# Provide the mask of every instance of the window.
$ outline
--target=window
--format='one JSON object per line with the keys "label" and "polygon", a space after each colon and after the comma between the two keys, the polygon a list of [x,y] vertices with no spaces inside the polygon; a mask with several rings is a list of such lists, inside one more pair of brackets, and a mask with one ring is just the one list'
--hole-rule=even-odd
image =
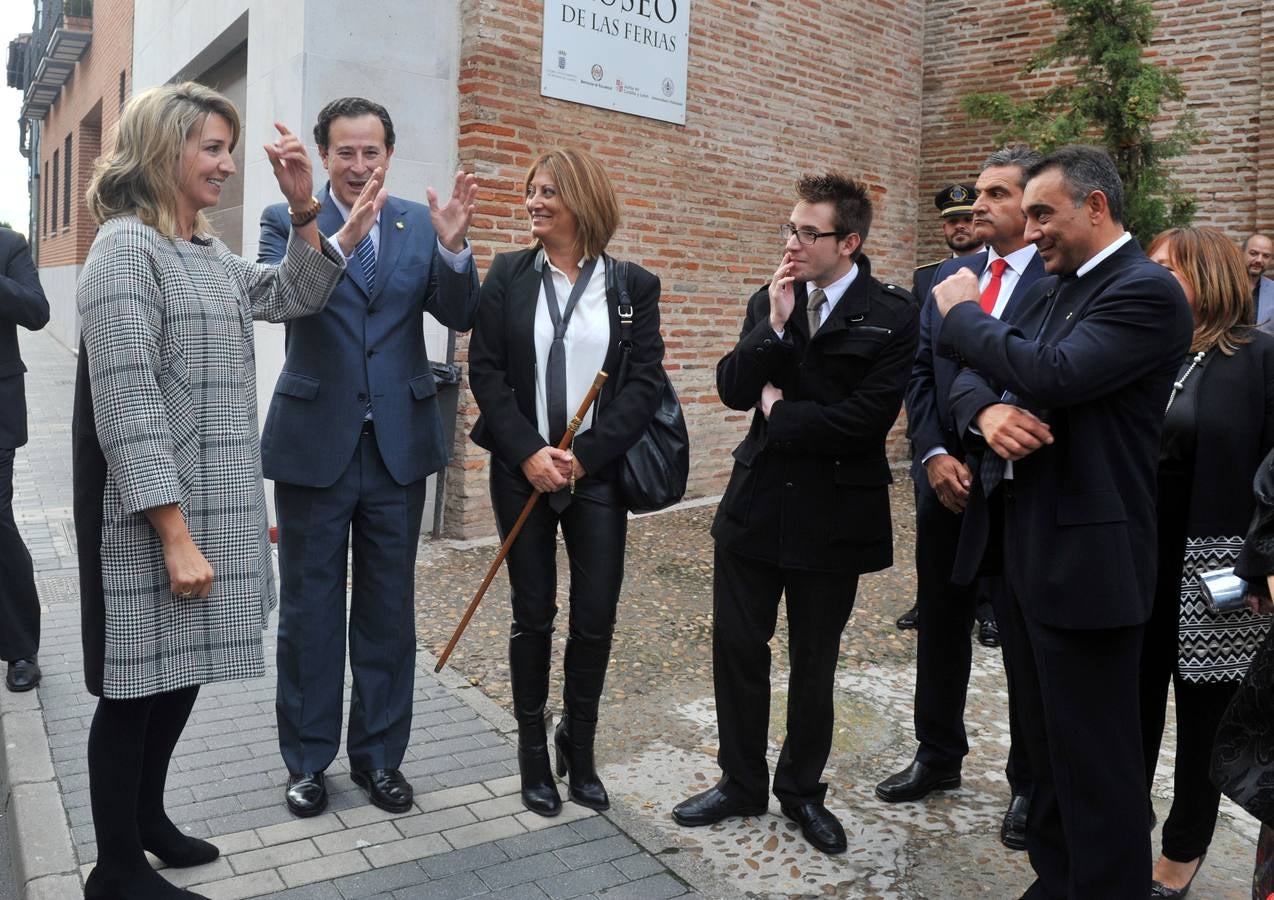
{"label": "window", "polygon": [[69,133],[65,139],[63,152],[64,172],[63,211],[63,228],[69,227],[71,214],[72,176],[72,137]]}
{"label": "window", "polygon": [[59,150],[54,150],[52,165],[52,195],[51,214],[52,218],[51,225],[51,233],[56,233],[58,226],[57,206],[58,202],[59,155]]}
{"label": "window", "polygon": [[125,102],[126,88],[126,70],[121,70],[119,75],[118,94],[118,98],[119,108],[122,109]]}
{"label": "window", "polygon": [[43,189],[43,203],[41,211],[42,221],[42,233],[47,236],[49,232],[49,165],[47,161],[44,164]]}

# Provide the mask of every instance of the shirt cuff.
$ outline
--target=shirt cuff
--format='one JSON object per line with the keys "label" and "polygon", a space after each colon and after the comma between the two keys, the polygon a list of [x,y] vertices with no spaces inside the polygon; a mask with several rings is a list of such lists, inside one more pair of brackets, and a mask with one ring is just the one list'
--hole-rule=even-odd
{"label": "shirt cuff", "polygon": [[351,258],[352,254],[347,256],[333,236],[323,235],[319,234],[331,249],[335,258],[347,260]]}
{"label": "shirt cuff", "polygon": [[773,330],[776,336],[780,341],[784,338],[785,333],[785,329],[780,329],[778,330]]}
{"label": "shirt cuff", "polygon": [[948,454],[947,450],[943,445],[938,445],[926,453],[921,460],[922,466],[935,456]]}
{"label": "shirt cuff", "polygon": [[466,273],[469,269],[472,253],[471,247],[467,241],[460,252],[454,252],[443,246],[440,239],[437,243],[438,252],[446,264],[454,271],[461,274]]}

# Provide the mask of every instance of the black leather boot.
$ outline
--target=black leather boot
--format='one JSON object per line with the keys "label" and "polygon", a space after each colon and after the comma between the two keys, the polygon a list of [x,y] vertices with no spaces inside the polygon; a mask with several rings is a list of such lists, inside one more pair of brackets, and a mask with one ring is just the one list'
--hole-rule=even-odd
{"label": "black leather boot", "polygon": [[546,817],[556,816],[561,811],[561,799],[553,779],[548,752],[545,712],[548,689],[551,652],[551,636],[514,631],[509,642],[510,673],[515,716],[518,726],[518,762],[521,781],[521,799],[527,809]]}
{"label": "black leather boot", "polygon": [[593,809],[604,810],[609,808],[608,795],[596,772],[594,758],[594,740],[597,722],[599,701],[608,664],[611,642],[584,639],[572,636],[568,638],[565,655],[564,714],[555,732],[557,775],[564,777],[569,774],[569,795],[576,803]]}

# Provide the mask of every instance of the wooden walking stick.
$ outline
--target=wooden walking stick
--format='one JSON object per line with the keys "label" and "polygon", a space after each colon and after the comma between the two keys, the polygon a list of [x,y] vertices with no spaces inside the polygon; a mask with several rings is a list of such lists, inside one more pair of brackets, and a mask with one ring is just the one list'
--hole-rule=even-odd
{"label": "wooden walking stick", "polygon": [[[441,672],[490,585],[533,508],[543,494],[540,490],[534,489],[514,525],[510,530],[485,576],[435,666],[435,673]],[[568,449],[586,414],[595,401],[608,376],[605,371],[599,371],[573,419],[569,422],[565,433],[557,446],[560,451]]]}

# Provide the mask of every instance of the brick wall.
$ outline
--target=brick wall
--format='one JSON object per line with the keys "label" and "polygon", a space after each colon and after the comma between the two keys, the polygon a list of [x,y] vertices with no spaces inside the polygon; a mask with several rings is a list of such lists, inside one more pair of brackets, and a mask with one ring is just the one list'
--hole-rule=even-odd
{"label": "brick wall", "polygon": [[[1187,92],[1186,104],[1195,114],[1204,138],[1188,155],[1174,162],[1174,171],[1196,194],[1199,206],[1196,223],[1221,227],[1238,239],[1253,228],[1274,228],[1274,0],[1160,0],[1153,5],[1160,20],[1149,56],[1180,69]],[[961,0],[928,0],[926,15],[922,129],[923,149],[919,196],[917,264],[937,258],[945,252],[929,198],[943,183],[971,177],[993,147],[994,126],[968,120],[958,107],[959,96],[974,90],[1002,89],[1020,98],[1046,88],[1055,74],[1019,75],[1026,58],[1052,38],[1057,20],[1046,0],[1024,0],[998,6],[994,15]],[[1167,111],[1173,119],[1180,110],[1178,103]]]}
{"label": "brick wall", "polygon": [[121,71],[126,72],[125,97],[131,84],[133,0],[95,0],[92,21],[93,38],[41,126],[41,173],[56,149],[60,156],[67,134],[72,135],[72,156],[71,213],[69,223],[63,219],[63,192],[67,189],[60,171],[58,178],[58,198],[52,198],[51,183],[40,192],[48,191],[48,202],[57,204],[57,231],[50,235],[47,226],[52,218],[43,214],[40,218],[43,239],[39,246],[38,264],[43,268],[83,263],[97,228],[84,205],[84,194],[97,156],[111,148],[119,113],[119,80]]}
{"label": "brick wall", "polygon": [[[585,146],[604,160],[622,198],[625,219],[610,249],[656,272],[664,283],[661,309],[667,368],[683,401],[692,438],[691,497],[720,493],[747,416],[724,409],[714,391],[714,363],[737,339],[746,298],[772,274],[782,250],[776,232],[794,204],[793,183],[801,172],[837,168],[868,181],[876,204],[875,224],[865,248],[879,277],[909,284],[915,231],[920,142],[920,28],[923,0],[892,0],[856,6],[851,17],[840,2],[808,2],[796,6],[735,0],[696,0],[691,15],[687,124],[683,127],[539,96],[542,4],[528,0],[477,0],[465,6],[460,66],[460,164],[476,173],[484,187],[473,235],[481,271],[495,254],[529,244],[520,187],[525,168],[537,152],[557,146]],[[461,398],[456,457],[448,481],[448,532],[469,537],[494,531],[486,493],[486,454],[465,438],[478,412],[466,385]],[[897,433],[891,452],[906,455]],[[460,340],[459,359],[466,363],[466,340]]]}

